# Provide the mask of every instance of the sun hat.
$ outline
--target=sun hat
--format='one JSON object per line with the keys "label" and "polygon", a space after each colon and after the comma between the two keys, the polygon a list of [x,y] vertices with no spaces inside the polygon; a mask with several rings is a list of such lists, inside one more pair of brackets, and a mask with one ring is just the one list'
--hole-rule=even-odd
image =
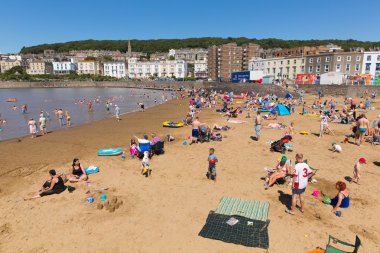
{"label": "sun hat", "polygon": [[359,157],[359,162],[363,164],[367,164],[366,159],[362,157],[360,159]]}

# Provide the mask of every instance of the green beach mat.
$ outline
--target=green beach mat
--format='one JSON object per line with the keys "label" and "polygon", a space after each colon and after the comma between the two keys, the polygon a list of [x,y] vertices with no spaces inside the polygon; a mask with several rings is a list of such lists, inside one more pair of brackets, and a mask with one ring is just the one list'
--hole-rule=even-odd
{"label": "green beach mat", "polygon": [[252,200],[246,200],[238,198],[228,197],[222,197],[218,206],[215,213],[219,214],[228,215],[237,215],[245,217],[254,220],[267,221],[269,209],[269,202],[264,201]]}

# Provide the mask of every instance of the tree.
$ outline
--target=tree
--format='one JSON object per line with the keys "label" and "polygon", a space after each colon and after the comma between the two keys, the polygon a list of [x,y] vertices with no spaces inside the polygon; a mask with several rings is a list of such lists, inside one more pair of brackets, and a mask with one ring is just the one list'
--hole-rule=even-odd
{"label": "tree", "polygon": [[[95,60],[96,62],[97,58],[92,56],[88,56],[84,59],[87,60]],[[111,57],[111,59],[112,59],[112,58]]]}
{"label": "tree", "polygon": [[169,58],[169,60],[175,60],[175,57],[171,55]]}

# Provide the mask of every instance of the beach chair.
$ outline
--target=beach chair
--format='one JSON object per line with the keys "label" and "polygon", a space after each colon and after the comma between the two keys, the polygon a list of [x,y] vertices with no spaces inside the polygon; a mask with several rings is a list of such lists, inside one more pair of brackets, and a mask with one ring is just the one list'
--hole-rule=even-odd
{"label": "beach chair", "polygon": [[158,142],[155,144],[151,146],[151,150],[153,154],[158,155],[163,154],[165,152],[164,149],[164,143],[165,142],[162,141]]}
{"label": "beach chair", "polygon": [[[357,253],[361,245],[361,241],[359,237],[357,235],[356,237],[355,244],[348,243],[338,239],[330,235],[329,234],[329,239],[328,243],[326,247],[325,253],[348,253],[352,252],[353,253]],[[345,250],[342,250],[335,247],[335,246],[339,244],[341,247],[350,248],[350,250],[349,251]],[[352,250],[353,247],[353,252]]]}
{"label": "beach chair", "polygon": [[149,157],[151,157],[151,147],[149,142],[145,143],[140,143],[139,141],[139,148],[138,146],[139,151],[138,158],[142,159],[144,155],[144,152],[147,151],[149,152]]}

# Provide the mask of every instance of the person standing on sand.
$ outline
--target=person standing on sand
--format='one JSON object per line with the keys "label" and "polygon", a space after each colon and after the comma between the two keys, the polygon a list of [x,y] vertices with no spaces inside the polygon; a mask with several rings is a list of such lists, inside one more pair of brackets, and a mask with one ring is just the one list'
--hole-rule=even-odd
{"label": "person standing on sand", "polygon": [[350,183],[354,182],[355,183],[359,184],[359,180],[361,175],[361,171],[362,165],[363,165],[367,164],[366,159],[363,157],[361,157],[355,164],[354,166],[353,177],[351,178]]}
{"label": "person standing on sand", "polygon": [[321,110],[321,117],[320,115],[321,120],[320,125],[320,134],[319,136],[320,138],[323,137],[324,132],[328,129],[328,117],[323,110],[322,112]]}
{"label": "person standing on sand", "polygon": [[28,123],[30,132],[31,136],[32,134],[31,138],[36,138],[37,130],[36,121],[32,118],[31,118]]}
{"label": "person standing on sand", "polygon": [[199,122],[199,117],[196,117],[192,124],[192,140],[191,144],[195,142],[196,143],[198,143],[199,132],[199,128],[201,124],[200,120]]}
{"label": "person standing on sand", "polygon": [[43,113],[41,113],[40,116],[39,122],[40,126],[40,130],[42,135],[47,134],[46,123],[46,118],[45,118]]}
{"label": "person standing on sand", "polygon": [[[359,147],[361,145],[364,139],[365,134],[369,128],[370,126],[369,121],[366,117],[364,113],[362,113],[359,117],[361,118],[357,120],[357,124],[359,135],[355,135],[357,136],[355,140],[355,145],[356,143]],[[359,140],[359,143],[356,142]]]}
{"label": "person standing on sand", "polygon": [[256,141],[259,141],[261,133],[261,126],[262,128],[261,121],[261,115],[260,115],[261,113],[259,109],[257,112],[257,115],[255,119],[255,127],[256,137]]}
{"label": "person standing on sand", "polygon": [[304,202],[304,198],[303,194],[305,191],[308,183],[308,179],[313,175],[313,173],[308,165],[304,162],[303,158],[303,154],[296,154],[296,159],[297,163],[292,174],[293,178],[292,193],[292,202],[291,209],[286,209],[286,212],[292,215],[295,215],[294,210],[296,209],[297,201],[297,196],[299,197],[300,201],[300,210],[303,214],[304,210],[303,208]]}

